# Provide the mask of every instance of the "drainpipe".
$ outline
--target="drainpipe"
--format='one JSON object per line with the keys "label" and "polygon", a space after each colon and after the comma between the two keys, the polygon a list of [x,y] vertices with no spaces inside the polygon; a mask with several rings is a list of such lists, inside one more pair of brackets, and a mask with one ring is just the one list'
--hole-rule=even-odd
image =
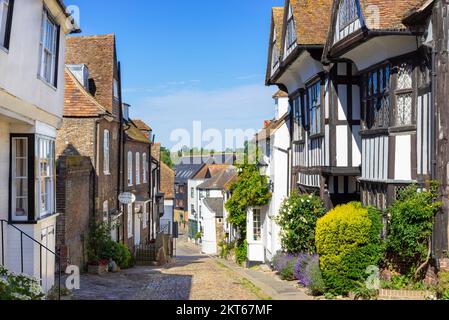
{"label": "drainpipe", "polygon": [[99,162],[98,164],[99,158],[99,143],[98,145],[100,131],[99,130],[99,124],[101,120],[97,119],[96,121],[95,119],[94,130],[94,146],[95,150],[94,155],[94,171],[92,196],[93,212],[92,212],[95,223],[96,221],[96,213],[97,209],[96,205],[97,185],[97,177],[98,177],[97,173],[99,166]]}
{"label": "drainpipe", "polygon": [[[436,153],[436,141],[435,143],[438,118],[438,109],[436,96],[437,92],[437,80],[438,82],[437,73],[436,62],[437,52],[434,44],[432,47],[432,67],[431,100],[431,104],[433,119],[433,130],[431,130],[431,179],[434,180],[436,179],[436,168],[437,164]],[[436,263],[437,270],[439,267],[439,260],[436,253],[435,234],[435,220],[434,222],[434,232],[432,232],[432,240],[431,238],[432,246],[432,258]]]}
{"label": "drainpipe", "polygon": [[[121,210],[121,205],[118,199],[119,194],[124,191],[124,172],[123,168],[124,162],[124,141],[123,136],[124,138],[123,125],[123,109],[122,92],[121,88],[122,84],[121,77],[121,64],[122,63],[118,62],[118,74],[119,96],[119,126],[118,149],[118,160],[119,162],[117,168],[117,202],[116,204],[119,214]],[[124,219],[124,215],[122,215],[122,226],[124,226]],[[125,233],[123,228],[123,243],[125,240]],[[118,238],[120,242],[120,232],[118,229]],[[120,182],[123,181],[123,184]]]}

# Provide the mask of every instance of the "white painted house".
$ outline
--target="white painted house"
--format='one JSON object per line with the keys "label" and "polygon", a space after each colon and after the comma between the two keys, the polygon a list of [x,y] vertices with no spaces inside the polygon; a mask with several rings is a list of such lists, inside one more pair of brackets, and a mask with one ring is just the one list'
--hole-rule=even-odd
{"label": "white painted house", "polygon": [[65,35],[77,29],[61,0],[0,0],[0,217],[1,223],[0,234],[0,263],[11,271],[31,275],[41,280],[44,290],[50,289],[54,283],[55,261],[55,230],[56,226],[55,187],[55,142],[56,132],[62,121],[64,98],[64,73]]}
{"label": "white painted house", "polygon": [[225,166],[218,171],[212,178],[208,179],[197,187],[198,193],[198,212],[199,230],[202,234],[201,241],[202,252],[206,254],[218,254],[218,246],[221,241],[225,240],[225,217],[227,214],[224,207],[225,203],[226,187],[229,182],[235,178],[235,168],[231,166]]}
{"label": "white painted house", "polygon": [[289,110],[289,102],[288,95],[282,91],[278,91],[273,97],[275,101],[275,108],[276,112],[275,119],[268,124],[257,136],[257,140],[259,148],[264,155],[263,161],[265,166],[264,173],[267,177],[270,183],[272,195],[269,205],[262,208],[251,208],[248,213],[247,222],[248,259],[250,262],[266,262],[271,261],[274,255],[281,249],[280,232],[280,228],[275,221],[281,206],[284,200],[288,195],[290,180],[290,166],[289,162],[290,146],[290,134],[288,122]]}

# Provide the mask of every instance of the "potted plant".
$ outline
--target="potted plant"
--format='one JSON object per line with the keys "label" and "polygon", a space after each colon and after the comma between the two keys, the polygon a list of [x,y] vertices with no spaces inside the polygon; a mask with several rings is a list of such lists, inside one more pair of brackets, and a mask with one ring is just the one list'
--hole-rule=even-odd
{"label": "potted plant", "polygon": [[202,234],[201,232],[197,232],[195,236],[195,244],[197,244],[201,243]]}
{"label": "potted plant", "polygon": [[102,274],[108,272],[108,267],[111,260],[113,258],[114,244],[110,236],[109,228],[106,223],[97,223],[96,221],[92,221],[90,227],[88,239],[88,246],[87,250],[88,258],[88,273],[97,274]]}

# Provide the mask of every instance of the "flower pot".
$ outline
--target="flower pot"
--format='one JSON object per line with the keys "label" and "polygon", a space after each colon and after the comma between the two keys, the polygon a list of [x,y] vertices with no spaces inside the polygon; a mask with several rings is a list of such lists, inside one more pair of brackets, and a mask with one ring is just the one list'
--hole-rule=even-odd
{"label": "flower pot", "polygon": [[108,272],[108,265],[99,264],[97,265],[88,265],[88,273],[91,274],[95,274],[100,275]]}

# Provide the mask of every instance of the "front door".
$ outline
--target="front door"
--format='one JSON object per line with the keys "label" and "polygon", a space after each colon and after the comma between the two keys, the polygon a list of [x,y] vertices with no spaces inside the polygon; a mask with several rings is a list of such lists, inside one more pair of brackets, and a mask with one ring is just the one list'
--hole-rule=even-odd
{"label": "front door", "polygon": [[134,229],[135,227],[134,233],[134,237],[135,245],[140,245],[141,243],[141,221],[138,215],[136,214],[134,214]]}

